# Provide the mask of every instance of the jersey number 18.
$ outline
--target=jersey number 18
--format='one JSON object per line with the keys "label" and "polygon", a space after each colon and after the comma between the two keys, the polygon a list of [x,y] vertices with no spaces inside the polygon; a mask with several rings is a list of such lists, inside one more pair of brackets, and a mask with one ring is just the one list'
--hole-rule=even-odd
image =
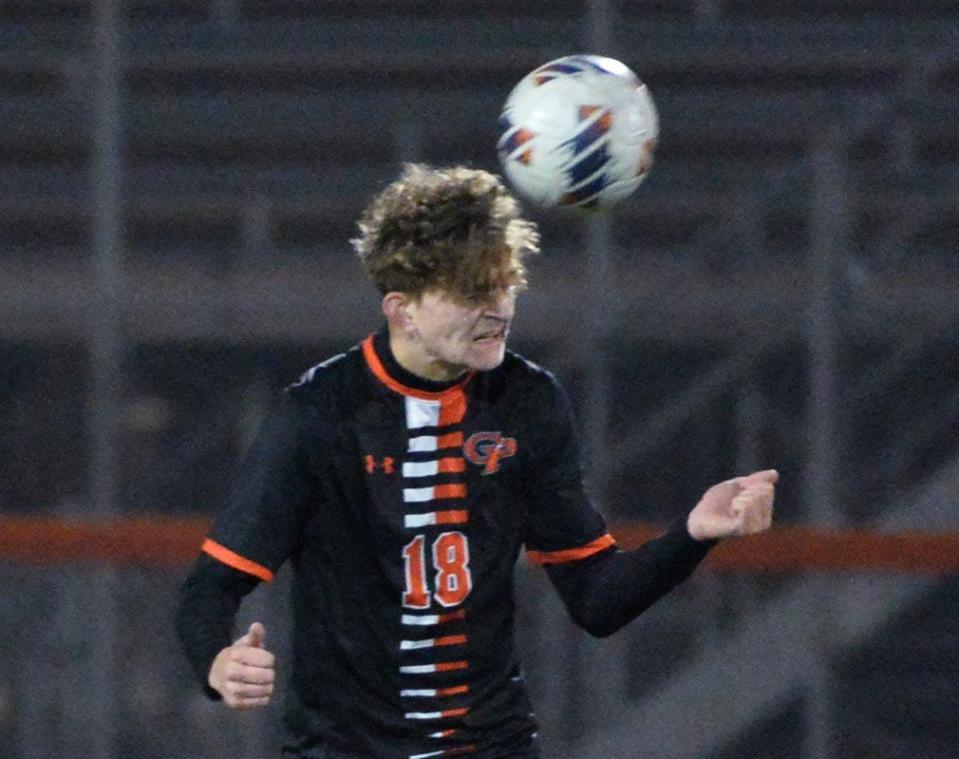
{"label": "jersey number 18", "polygon": [[[472,582],[469,566],[469,550],[467,537],[460,531],[441,533],[432,543],[432,558],[435,571],[435,589],[433,595],[438,603],[445,607],[455,606],[463,602],[471,590]],[[405,569],[405,590],[403,596],[403,605],[408,608],[423,609],[430,607],[430,595],[427,583],[426,556],[426,537],[418,534],[403,550]]]}

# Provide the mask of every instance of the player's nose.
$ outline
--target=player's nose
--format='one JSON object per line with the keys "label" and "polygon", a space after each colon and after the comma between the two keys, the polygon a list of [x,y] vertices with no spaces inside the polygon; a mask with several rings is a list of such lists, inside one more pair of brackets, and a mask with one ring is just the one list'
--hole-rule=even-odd
{"label": "player's nose", "polygon": [[486,315],[506,321],[510,321],[513,317],[515,313],[516,294],[514,288],[504,288],[495,292],[491,297]]}

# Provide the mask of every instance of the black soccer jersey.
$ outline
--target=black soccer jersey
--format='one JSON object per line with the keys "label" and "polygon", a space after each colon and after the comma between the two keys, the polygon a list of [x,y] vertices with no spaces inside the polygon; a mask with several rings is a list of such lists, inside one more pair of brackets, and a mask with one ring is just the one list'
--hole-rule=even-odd
{"label": "black soccer jersey", "polygon": [[610,549],[614,541],[584,492],[577,444],[565,395],[551,374],[512,353],[493,371],[472,373],[452,385],[440,386],[407,375],[390,356],[386,333],[382,333],[309,371],[271,414],[247,457],[230,507],[220,515],[202,549],[216,560],[252,577],[267,581],[287,559],[293,563],[294,657],[287,720],[291,741],[304,756],[426,758],[465,754],[493,758],[530,743],[535,729],[513,647],[513,567],[522,548],[532,562],[552,564],[579,560]]}

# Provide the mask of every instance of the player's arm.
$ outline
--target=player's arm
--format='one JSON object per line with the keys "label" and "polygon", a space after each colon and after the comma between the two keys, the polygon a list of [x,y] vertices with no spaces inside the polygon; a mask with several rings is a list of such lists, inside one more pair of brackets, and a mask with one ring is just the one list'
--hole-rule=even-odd
{"label": "player's arm", "polygon": [[593,635],[603,637],[616,632],[687,578],[719,539],[763,531],[770,526],[775,484],[779,476],[773,469],[722,482],[710,488],[687,517],[676,521],[664,535],[628,552],[612,547],[580,560],[546,563],[547,572],[575,622]]}
{"label": "player's arm", "polygon": [[231,646],[236,615],[242,599],[259,584],[260,579],[221,563],[204,553],[197,561],[183,588],[176,620],[176,627],[179,640],[192,669],[209,697],[230,699],[223,691],[225,677],[212,678],[214,661]]}
{"label": "player's arm", "polygon": [[262,581],[270,581],[281,564],[297,551],[308,504],[315,504],[317,498],[310,475],[309,448],[303,441],[316,438],[315,410],[310,403],[287,394],[271,411],[242,462],[228,508],[219,515],[183,591],[177,619],[178,635],[189,662],[208,695],[221,698],[233,708],[247,708],[264,704],[273,685],[273,656],[264,646],[260,625],[233,641],[235,617],[243,597]]}
{"label": "player's arm", "polygon": [[530,524],[526,542],[529,561],[543,565],[575,622],[592,634],[602,636],[613,633],[687,578],[702,560],[715,540],[768,528],[777,473],[771,470],[723,482],[710,488],[686,518],[677,521],[663,536],[629,552],[618,551],[601,515],[596,511],[584,487],[576,434],[567,397],[558,383],[551,383],[537,405],[549,423],[541,424],[529,462],[530,484],[527,499],[530,509]]}
{"label": "player's arm", "polygon": [[713,542],[698,542],[690,536],[683,520],[678,520],[665,534],[631,551],[623,551],[614,546],[584,559],[545,565],[547,574],[563,601],[573,621],[592,635],[602,638],[610,635],[634,619],[687,578],[706,555]]}

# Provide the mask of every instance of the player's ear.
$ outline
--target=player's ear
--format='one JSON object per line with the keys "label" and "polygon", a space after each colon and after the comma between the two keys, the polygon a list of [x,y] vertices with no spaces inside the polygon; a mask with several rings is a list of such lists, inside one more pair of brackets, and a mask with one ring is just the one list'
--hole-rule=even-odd
{"label": "player's ear", "polygon": [[393,291],[385,294],[382,300],[382,310],[392,328],[398,330],[407,331],[412,325],[412,319],[410,313],[410,306],[412,302],[407,294]]}

